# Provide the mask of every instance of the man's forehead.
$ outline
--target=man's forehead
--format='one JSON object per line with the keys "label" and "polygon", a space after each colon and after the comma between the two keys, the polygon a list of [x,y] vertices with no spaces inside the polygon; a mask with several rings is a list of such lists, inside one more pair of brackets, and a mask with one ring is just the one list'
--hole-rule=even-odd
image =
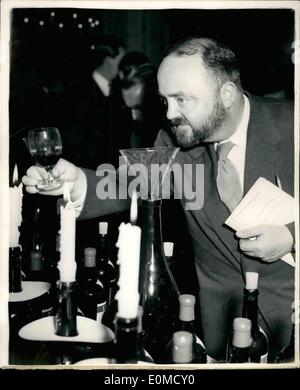
{"label": "man's forehead", "polygon": [[187,55],[181,55],[181,56],[173,54],[170,54],[170,55],[164,58],[159,67],[158,73],[160,74],[166,72],[170,72],[170,71],[174,72],[192,68],[198,71],[199,72],[204,72],[205,68],[201,57],[199,54]]}
{"label": "man's forehead", "polygon": [[201,58],[199,54],[193,54],[195,55],[184,56],[170,55],[163,60],[159,68],[158,73],[158,82],[160,93],[165,87],[173,89],[175,87],[181,89],[184,85],[186,88],[189,84],[192,87],[199,83],[201,84],[209,82],[208,80],[209,76],[207,71],[204,66]]}

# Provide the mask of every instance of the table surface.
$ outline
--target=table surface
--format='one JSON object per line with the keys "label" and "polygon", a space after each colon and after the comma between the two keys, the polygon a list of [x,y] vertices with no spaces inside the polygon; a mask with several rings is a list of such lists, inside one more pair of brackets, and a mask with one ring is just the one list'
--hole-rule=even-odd
{"label": "table surface", "polygon": [[21,292],[13,293],[9,293],[9,302],[22,302],[34,299],[39,297],[45,293],[48,292],[51,286],[50,283],[41,281],[22,281],[22,290]]}
{"label": "table surface", "polygon": [[19,336],[25,340],[38,341],[54,341],[73,342],[106,343],[114,339],[114,333],[108,328],[99,322],[85,317],[77,316],[77,325],[78,335],[70,337],[60,336],[55,334],[54,321],[54,316],[50,316],[39,319],[28,324],[19,330]]}

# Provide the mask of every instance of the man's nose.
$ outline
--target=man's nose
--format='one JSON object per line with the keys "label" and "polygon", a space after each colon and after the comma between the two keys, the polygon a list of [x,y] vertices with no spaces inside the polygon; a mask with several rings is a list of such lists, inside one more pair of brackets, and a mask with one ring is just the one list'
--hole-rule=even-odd
{"label": "man's nose", "polygon": [[166,115],[168,120],[171,120],[179,116],[178,109],[177,111],[176,104],[172,102],[169,102],[168,104],[167,111]]}

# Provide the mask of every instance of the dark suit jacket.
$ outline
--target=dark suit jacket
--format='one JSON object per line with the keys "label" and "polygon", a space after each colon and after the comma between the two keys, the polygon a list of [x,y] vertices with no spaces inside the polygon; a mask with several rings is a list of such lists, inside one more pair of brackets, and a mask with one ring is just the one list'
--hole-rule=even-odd
{"label": "dark suit jacket", "polygon": [[[233,231],[224,225],[229,213],[218,197],[215,183],[217,170],[216,161],[213,145],[201,145],[189,150],[180,150],[174,161],[180,164],[204,164],[204,207],[199,210],[185,210],[188,227],[193,242],[197,274],[199,280],[201,313],[204,341],[208,354],[218,359],[224,358],[226,342],[232,326],[233,317],[241,316],[244,284],[244,272],[248,270],[259,272],[259,303],[261,314],[261,325],[267,333],[275,353],[283,346],[288,344],[291,330],[292,304],[294,297],[294,269],[282,261],[266,263],[242,255]],[[293,174],[294,168],[293,149],[293,109],[288,103],[275,100],[259,98],[250,96],[250,119],[248,129],[245,168],[244,191],[247,192],[257,179],[261,176],[274,183],[277,174],[280,178],[283,189],[293,196]],[[127,200],[120,203],[108,200],[97,204],[95,197],[95,174],[88,172],[88,192],[81,218],[90,217],[102,213],[109,213],[128,206]],[[171,146],[175,143],[169,133],[162,129],[156,141],[156,146]],[[182,199],[183,206],[186,199]]]}
{"label": "dark suit jacket", "polygon": [[74,85],[68,92],[68,97],[66,100],[66,114],[65,123],[61,125],[61,129],[63,140],[63,157],[73,162],[77,165],[92,169],[96,169],[99,164],[111,162],[113,158],[113,154],[119,152],[114,150],[115,138],[119,130],[118,115],[118,108],[112,98],[104,96],[102,92],[95,82],[92,77],[85,77]]}

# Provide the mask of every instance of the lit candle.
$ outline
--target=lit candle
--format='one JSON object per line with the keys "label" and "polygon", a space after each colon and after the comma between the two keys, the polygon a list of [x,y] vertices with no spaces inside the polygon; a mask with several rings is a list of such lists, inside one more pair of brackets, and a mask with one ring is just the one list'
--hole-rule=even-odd
{"label": "lit candle", "polygon": [[61,255],[60,260],[58,266],[60,273],[60,280],[63,282],[74,282],[76,278],[76,269],[77,267],[75,259],[75,243],[76,221],[76,217],[74,205],[70,200],[70,196],[69,183],[65,182],[63,191],[65,204],[60,206],[61,226],[60,232],[61,236]]}
{"label": "lit candle", "polygon": [[13,187],[9,187],[9,211],[10,215],[9,226],[9,247],[17,247],[19,244],[19,235],[20,237],[19,227],[22,221],[22,204],[23,190],[22,192],[23,184],[20,182],[18,186],[18,172],[17,165],[15,165],[13,175]]}
{"label": "lit candle", "polygon": [[[120,266],[120,275],[118,283],[119,287],[119,290],[116,297],[118,301],[118,316],[124,318],[136,318],[138,313],[139,295],[138,291],[139,275],[140,252],[141,228],[130,224],[121,223],[119,227],[119,234],[118,241],[116,245],[119,249],[118,254],[118,263]],[[136,222],[137,214],[137,200],[136,196],[132,196],[132,205],[131,210],[136,210],[136,215],[131,214],[131,220]]]}

